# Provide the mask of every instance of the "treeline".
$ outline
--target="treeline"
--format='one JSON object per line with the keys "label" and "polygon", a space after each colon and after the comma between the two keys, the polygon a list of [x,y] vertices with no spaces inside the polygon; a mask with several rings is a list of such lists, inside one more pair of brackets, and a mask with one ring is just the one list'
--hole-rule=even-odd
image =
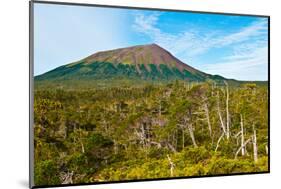
{"label": "treeline", "polygon": [[192,84],[177,81],[166,85],[146,85],[142,87],[129,86],[120,88],[115,87],[84,90],[41,89],[35,91],[34,107],[35,157],[35,185],[42,185],[63,184],[89,182],[154,178],[207,175],[267,171],[268,167],[267,155],[268,151],[268,98],[267,87],[253,84],[244,84],[239,87],[232,87],[227,84],[217,86],[211,82]]}

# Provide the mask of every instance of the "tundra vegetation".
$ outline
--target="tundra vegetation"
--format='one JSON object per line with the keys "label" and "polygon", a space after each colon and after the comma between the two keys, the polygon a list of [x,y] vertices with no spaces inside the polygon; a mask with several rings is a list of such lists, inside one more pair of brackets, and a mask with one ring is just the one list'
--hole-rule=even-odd
{"label": "tundra vegetation", "polygon": [[226,82],[217,85],[213,82],[192,83],[181,81],[174,81],[169,83],[155,84],[143,83],[133,85],[97,87],[86,88],[40,87],[35,86],[34,103],[34,109],[35,185],[49,185],[111,181],[176,177],[213,175],[239,173],[260,172],[268,171],[268,86],[251,83],[242,83],[236,86],[230,85]]}

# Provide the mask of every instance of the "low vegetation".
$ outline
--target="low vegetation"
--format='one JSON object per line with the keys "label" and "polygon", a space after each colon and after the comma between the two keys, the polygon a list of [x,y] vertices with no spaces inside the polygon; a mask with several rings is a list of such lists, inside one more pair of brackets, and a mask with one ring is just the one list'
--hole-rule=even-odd
{"label": "low vegetation", "polygon": [[34,105],[35,185],[47,185],[142,179],[211,175],[268,171],[268,90],[266,86],[246,83],[234,87],[225,82],[219,86],[212,82],[192,83],[176,81],[159,85],[144,84],[140,85],[127,85],[123,87],[96,87],[91,89],[53,88],[35,87]]}

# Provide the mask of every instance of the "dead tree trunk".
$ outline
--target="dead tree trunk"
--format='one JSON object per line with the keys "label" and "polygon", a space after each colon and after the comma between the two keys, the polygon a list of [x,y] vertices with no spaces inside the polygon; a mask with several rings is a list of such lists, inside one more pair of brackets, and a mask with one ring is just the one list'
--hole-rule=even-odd
{"label": "dead tree trunk", "polygon": [[218,115],[220,120],[222,131],[223,129],[224,134],[226,134],[226,130],[223,119],[222,118],[220,107],[220,104],[219,93],[217,93],[217,107]]}
{"label": "dead tree trunk", "polygon": [[195,140],[193,129],[192,125],[188,123],[188,125],[187,123],[189,133],[192,140],[192,142],[194,146],[194,147],[198,147]]}
{"label": "dead tree trunk", "polygon": [[84,145],[81,139],[80,140],[81,148],[83,155],[85,152],[85,150]]}
{"label": "dead tree trunk", "polygon": [[187,118],[184,119],[184,124],[177,124],[181,127],[182,131],[182,138],[183,142],[182,140],[183,144],[182,145],[184,149],[185,136],[184,138],[185,130],[186,126],[187,126],[189,133],[190,136],[193,144],[195,146],[193,147],[198,147],[196,143],[194,134],[192,124],[190,123],[189,122]]}
{"label": "dead tree trunk", "polygon": [[162,144],[158,142],[152,141],[150,141],[150,144],[156,145],[158,149],[162,148]]}
{"label": "dead tree trunk", "polygon": [[229,93],[228,84],[225,80],[226,90],[226,138],[229,139],[230,135],[230,126],[229,111]]}
{"label": "dead tree trunk", "polygon": [[176,148],[171,144],[168,142],[166,144],[169,149],[175,153],[177,152]]}
{"label": "dead tree trunk", "polygon": [[178,143],[178,129],[176,127],[175,136],[175,146],[177,149]]}
{"label": "dead tree trunk", "polygon": [[253,146],[254,160],[255,164],[258,160],[258,153],[257,142],[256,131],[253,125],[253,137],[252,135],[253,139],[252,137]]}
{"label": "dead tree trunk", "polygon": [[245,155],[245,151],[244,138],[244,132],[243,117],[241,113],[240,115],[240,119],[241,133],[241,155],[244,156]]}
{"label": "dead tree trunk", "polygon": [[145,138],[146,140],[145,133],[144,125],[142,122],[141,125],[141,141],[143,145],[144,148],[146,145],[146,143]]}
{"label": "dead tree trunk", "polygon": [[209,132],[210,137],[212,137],[212,129],[210,119],[209,113],[208,104],[205,102],[203,106],[205,113],[208,126]]}
{"label": "dead tree trunk", "polygon": [[190,136],[193,144],[196,149],[198,147],[196,143],[193,130],[194,130],[192,124],[191,120],[192,116],[192,113],[190,108],[188,111],[188,116],[184,118],[184,127],[185,127],[187,126],[189,133]]}
{"label": "dead tree trunk", "polygon": [[146,138],[146,134],[145,130],[144,125],[145,124],[141,123],[139,131],[137,130],[135,130],[135,133],[139,140],[141,145],[143,146],[143,149],[146,149],[147,143]]}
{"label": "dead tree trunk", "polygon": [[80,143],[81,147],[81,151],[84,155],[85,151],[85,150],[82,138],[82,132],[80,128],[76,129],[79,130],[77,132],[79,133],[78,142]]}
{"label": "dead tree trunk", "polygon": [[244,145],[239,147],[239,148],[235,154],[235,159],[237,159],[237,157],[240,151],[244,148],[245,148],[245,147],[251,140],[252,139],[248,139],[244,144]]}
{"label": "dead tree trunk", "polygon": [[221,141],[225,134],[223,132],[222,134],[218,140],[217,143],[215,150],[215,152],[216,152],[219,146],[220,141]]}
{"label": "dead tree trunk", "polygon": [[174,173],[175,164],[173,163],[169,155],[167,155],[168,160],[170,165],[170,176],[173,177],[174,176],[173,172]]}
{"label": "dead tree trunk", "polygon": [[182,149],[184,149],[185,145],[185,137],[184,128],[182,128]]}
{"label": "dead tree trunk", "polygon": [[72,179],[74,172],[73,174],[73,170],[72,172],[68,173],[70,172],[64,173],[62,173],[61,176],[62,183],[60,184],[73,184],[73,179]]}
{"label": "dead tree trunk", "polygon": [[115,139],[113,140],[114,148],[113,146],[114,150],[114,154],[117,154],[118,152],[118,145]]}

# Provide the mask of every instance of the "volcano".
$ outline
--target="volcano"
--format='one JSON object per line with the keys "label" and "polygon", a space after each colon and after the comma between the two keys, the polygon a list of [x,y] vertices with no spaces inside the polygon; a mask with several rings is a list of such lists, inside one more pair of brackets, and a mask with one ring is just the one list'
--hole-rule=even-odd
{"label": "volcano", "polygon": [[76,80],[81,80],[79,81],[88,80],[115,79],[139,79],[149,81],[154,80],[164,81],[175,80],[196,81],[200,82],[208,80],[222,81],[226,79],[217,75],[211,75],[198,70],[184,63],[178,59],[169,52],[156,44],[150,44],[146,45],[139,45],[130,47],[98,52],[76,62],[61,66],[43,74],[35,77],[35,81],[53,81]]}

